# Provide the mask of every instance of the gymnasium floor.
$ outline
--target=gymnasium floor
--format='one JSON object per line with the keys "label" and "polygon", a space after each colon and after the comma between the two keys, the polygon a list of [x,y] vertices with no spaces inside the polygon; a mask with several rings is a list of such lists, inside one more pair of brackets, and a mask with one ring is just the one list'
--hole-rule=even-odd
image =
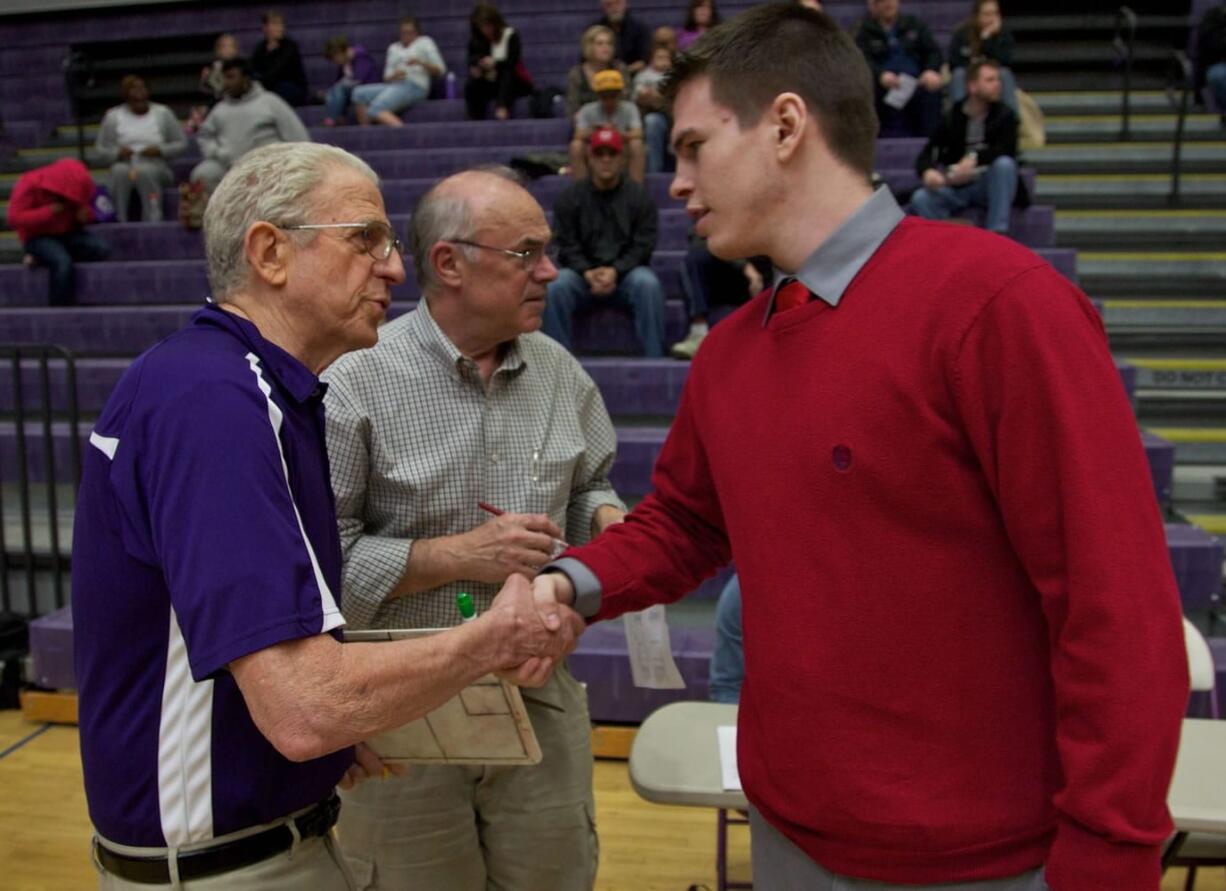
{"label": "gymnasium floor", "polygon": [[[87,851],[90,831],[83,794],[76,727],[29,724],[15,711],[0,711],[0,887],[8,891],[64,891],[97,887]],[[624,761],[597,761],[595,779],[597,818],[602,843],[597,891],[685,891],[692,884],[704,885],[714,891],[715,812],[704,809],[656,806],[640,800],[630,787]],[[747,830],[735,827],[731,834],[730,865],[733,879],[747,877],[749,870]],[[1226,891],[1226,868],[1202,869],[1197,882],[1197,891]],[[1162,891],[1183,889],[1183,871],[1175,869],[1163,880]]]}

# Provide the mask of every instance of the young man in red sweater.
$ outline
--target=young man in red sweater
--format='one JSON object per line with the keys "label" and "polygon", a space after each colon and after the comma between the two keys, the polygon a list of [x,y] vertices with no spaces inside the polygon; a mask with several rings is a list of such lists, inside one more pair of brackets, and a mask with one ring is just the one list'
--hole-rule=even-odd
{"label": "young man in red sweater", "polygon": [[846,887],[841,876],[873,880],[872,888],[972,883],[964,888],[1147,891],[1158,888],[1160,848],[1172,828],[1165,802],[1188,688],[1178,598],[1137,427],[1113,366],[1099,316],[1082,293],[1031,252],[991,233],[903,216],[889,192],[868,186],[876,134],[871,79],[855,47],[828,17],[792,5],[758,6],[706,34],[679,62],[670,86],[678,167],[673,186],[717,257],[765,256],[799,283],[761,293],[713,330],[696,356],[679,410],[654,472],[654,493],[591,545],[570,551],[536,580],[538,598],[551,595],[600,620],[680,596],[734,555],[742,582],[746,677],[739,713],[739,768],[752,809],[755,884],[765,889]]}

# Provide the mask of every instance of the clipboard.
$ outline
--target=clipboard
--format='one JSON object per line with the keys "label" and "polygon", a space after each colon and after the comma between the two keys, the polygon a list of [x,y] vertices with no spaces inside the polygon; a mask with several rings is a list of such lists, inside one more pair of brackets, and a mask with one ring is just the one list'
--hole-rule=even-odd
{"label": "clipboard", "polygon": [[[542,753],[519,689],[516,685],[489,674],[472,683],[453,698],[421,718],[373,737],[368,741],[384,760],[406,763],[468,765],[531,765],[541,762]],[[381,642],[425,637],[447,629],[383,629],[377,630],[342,631],[343,642]]]}

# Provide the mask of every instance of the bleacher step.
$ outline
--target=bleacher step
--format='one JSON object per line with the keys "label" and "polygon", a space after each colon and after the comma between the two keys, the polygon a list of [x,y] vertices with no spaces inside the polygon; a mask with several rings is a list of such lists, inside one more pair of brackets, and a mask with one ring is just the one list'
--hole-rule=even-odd
{"label": "bleacher step", "polygon": [[1137,296],[1158,297],[1166,295],[1187,298],[1218,297],[1226,293],[1226,252],[1204,251],[1080,251],[1078,255],[1079,281],[1087,293],[1102,299]]}
{"label": "bleacher step", "polygon": [[[1114,143],[1120,139],[1122,122],[1119,113],[1099,115],[1051,116],[1045,120],[1045,129],[1049,144],[1088,142]],[[1161,114],[1134,114],[1129,117],[1129,138],[1133,143],[1168,142],[1175,138],[1177,119],[1173,113]],[[1226,133],[1217,114],[1189,114],[1185,120],[1183,135],[1185,143],[1190,142],[1221,140]]]}
{"label": "bleacher step", "polygon": [[[1055,205],[1062,210],[1069,209],[1163,209],[1171,207],[1172,181],[1168,165],[1166,171],[1151,173],[1095,173],[1088,166],[1085,171],[1060,174],[1045,171],[1042,177],[1037,178],[1034,196],[1037,200]],[[1185,174],[1181,176],[1179,208],[1226,208],[1226,173]],[[1033,152],[1029,152],[1028,160],[1034,161]]]}
{"label": "bleacher step", "polygon": [[[1161,173],[1170,171],[1173,147],[1169,142],[1126,143],[1114,142],[1105,143],[1083,142],[1051,145],[1026,151],[1026,159],[1038,167],[1041,178],[1050,173],[1095,173],[1106,169],[1116,174],[1127,173]],[[1204,172],[1222,172],[1226,155],[1226,141],[1205,141],[1185,144],[1182,151],[1183,171],[1187,173]]]}
{"label": "bleacher step", "polygon": [[1181,464],[1196,465],[1213,465],[1226,464],[1226,427],[1214,426],[1189,426],[1185,427],[1163,426],[1152,426],[1149,431],[1173,445],[1177,452]]}
{"label": "bleacher step", "polygon": [[1135,210],[1117,209],[1113,210],[1059,210],[1055,217],[1056,237],[1060,245],[1085,250],[1117,250],[1123,248],[1166,249],[1214,248],[1226,244],[1226,210],[1164,209]]}

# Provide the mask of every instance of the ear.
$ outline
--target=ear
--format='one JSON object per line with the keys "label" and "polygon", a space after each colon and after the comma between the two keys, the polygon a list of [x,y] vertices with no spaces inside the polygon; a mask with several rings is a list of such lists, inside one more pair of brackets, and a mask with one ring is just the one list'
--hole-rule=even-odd
{"label": "ear", "polygon": [[460,248],[452,243],[439,241],[432,246],[428,255],[429,263],[436,279],[443,284],[452,288],[458,288],[462,281],[462,273],[459,267],[461,256]]}
{"label": "ear", "polygon": [[795,156],[806,136],[805,132],[811,119],[806,105],[803,99],[795,93],[786,92],[776,96],[768,111],[772,137],[776,154],[781,163],[785,163]]}
{"label": "ear", "polygon": [[254,276],[271,287],[283,287],[288,280],[288,265],[290,248],[287,238],[272,224],[261,221],[253,224],[248,230],[244,239],[244,250],[245,256]]}

